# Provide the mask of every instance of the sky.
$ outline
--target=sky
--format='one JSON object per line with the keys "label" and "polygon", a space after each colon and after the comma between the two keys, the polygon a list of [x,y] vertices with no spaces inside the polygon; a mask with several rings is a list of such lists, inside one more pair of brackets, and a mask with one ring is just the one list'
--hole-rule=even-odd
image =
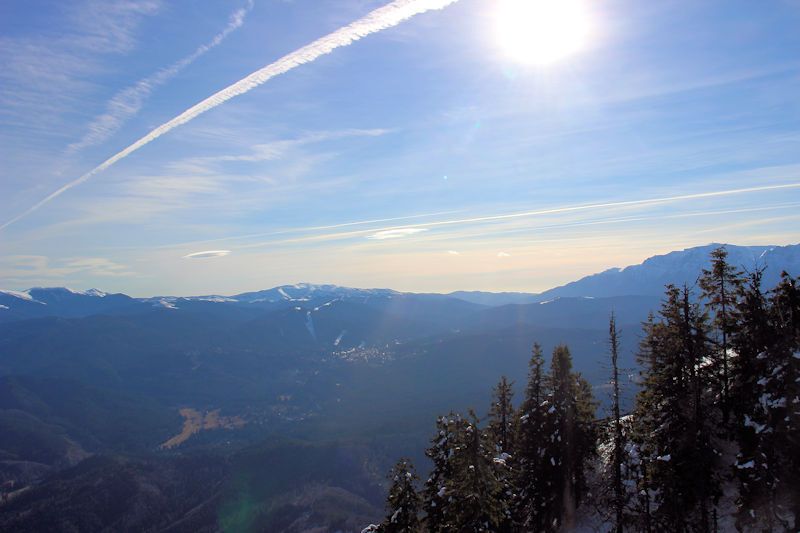
{"label": "sky", "polygon": [[[0,3],[0,287],[64,286],[147,295],[229,294],[300,282],[431,292],[474,290],[538,292],[608,268],[638,263],[655,254],[719,241],[741,245],[796,244],[800,238],[800,0],[663,0],[573,0],[577,12],[553,21],[512,16],[526,42],[511,42],[502,15],[515,0],[402,0],[362,22],[389,0],[61,1],[13,0]],[[207,104],[188,120],[169,121],[268,65],[273,66]],[[560,57],[541,57],[560,40],[569,39]]]}

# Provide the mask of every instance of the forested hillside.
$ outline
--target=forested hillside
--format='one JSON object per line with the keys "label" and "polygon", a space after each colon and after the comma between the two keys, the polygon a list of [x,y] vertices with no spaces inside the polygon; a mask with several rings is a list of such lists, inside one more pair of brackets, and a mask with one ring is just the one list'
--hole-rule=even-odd
{"label": "forested hillside", "polygon": [[713,250],[710,263],[695,287],[667,285],[660,311],[645,322],[638,354],[641,370],[635,404],[628,414],[620,409],[619,333],[612,313],[608,341],[609,409],[597,418],[595,397],[587,381],[573,369],[568,346],[555,347],[547,370],[540,345],[534,344],[527,382],[515,407],[511,383],[504,376],[496,386],[487,416],[480,420],[475,413],[450,413],[436,419],[436,431],[426,452],[432,463],[431,473],[420,483],[410,460],[401,458],[390,474],[386,519],[364,531],[490,532],[599,530],[614,531],[796,531],[800,523],[800,309],[800,287],[797,279],[784,272],[774,288],[762,288],[762,271],[741,272],[729,264],[725,248]]}

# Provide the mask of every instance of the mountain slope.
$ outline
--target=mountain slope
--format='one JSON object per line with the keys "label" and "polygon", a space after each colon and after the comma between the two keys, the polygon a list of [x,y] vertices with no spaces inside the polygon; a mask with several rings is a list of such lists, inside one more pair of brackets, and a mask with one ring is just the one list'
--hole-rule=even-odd
{"label": "mountain slope", "polygon": [[[692,285],[696,282],[703,269],[708,267],[710,252],[723,244],[711,244],[704,246],[691,248],[649,258],[639,265],[633,265],[623,268],[613,268],[538,294],[538,300],[548,300],[559,297],[604,297],[634,295],[661,295],[666,284],[671,283],[677,285],[687,284]],[[800,274],[800,245],[776,246],[746,246],[724,245],[728,252],[728,262],[743,270],[751,271],[757,268],[764,268],[764,287],[772,287],[778,282],[781,271],[785,270],[794,275]]]}

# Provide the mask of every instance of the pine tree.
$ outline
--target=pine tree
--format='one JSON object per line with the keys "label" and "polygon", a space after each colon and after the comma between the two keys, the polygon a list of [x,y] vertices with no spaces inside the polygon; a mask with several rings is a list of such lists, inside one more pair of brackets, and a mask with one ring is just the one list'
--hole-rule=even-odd
{"label": "pine tree", "polygon": [[699,531],[709,531],[711,526],[710,504],[718,494],[717,482],[714,477],[716,450],[713,442],[715,421],[707,407],[713,400],[705,391],[704,383],[715,370],[710,358],[706,316],[692,300],[689,289],[684,287],[683,291],[669,285],[658,322],[652,321],[645,328],[646,334],[640,359],[646,364],[644,387],[638,396],[634,420],[642,458],[647,475],[644,481],[647,499],[652,489],[657,510],[652,515],[654,528],[684,530],[689,522],[697,523]]}
{"label": "pine tree", "polygon": [[[686,473],[693,477],[693,490],[691,494],[700,511],[700,531],[711,531],[711,513],[709,509],[710,501],[718,498],[718,488],[715,476],[715,460],[717,453],[714,442],[716,421],[707,407],[713,405],[713,398],[706,398],[704,383],[708,382],[715,373],[708,334],[707,316],[696,304],[692,303],[690,290],[685,286],[682,292],[682,328],[683,343],[689,370],[689,386],[692,396],[692,412],[690,416],[689,450],[687,456],[687,465],[691,470]],[[723,342],[723,350],[727,355],[727,344]],[[727,387],[727,368],[724,373]],[[722,362],[727,367],[727,358]]]}
{"label": "pine tree", "polygon": [[770,323],[768,302],[761,288],[762,270],[756,270],[748,274],[746,282],[739,288],[738,302],[735,310],[736,326],[732,333],[731,341],[732,349],[738,356],[731,361],[731,406],[735,430],[733,435],[739,449],[735,471],[739,484],[739,494],[737,518],[737,526],[742,530],[755,528],[757,523],[768,523],[770,519],[764,512],[770,505],[771,497],[767,485],[766,475],[768,468],[765,454],[761,453],[762,444],[761,433],[766,427],[766,414],[759,400],[762,396],[764,381],[769,375],[767,359],[774,336]]}
{"label": "pine tree", "polygon": [[655,408],[660,405],[659,395],[655,391],[655,386],[661,380],[657,326],[652,311],[642,326],[644,336],[640,343],[637,355],[637,361],[641,367],[642,386],[636,397],[636,402],[631,430],[631,468],[630,475],[635,481],[637,490],[636,513],[638,530],[649,533],[653,530],[652,506],[653,492],[651,473],[647,466],[655,460],[656,448],[651,429],[658,427],[660,414]]}
{"label": "pine tree", "polygon": [[508,514],[502,486],[495,476],[492,460],[494,450],[487,450],[474,413],[470,413],[470,419],[463,422],[457,435],[457,445],[454,449],[453,462],[453,478],[446,491],[454,503],[451,516],[448,522],[448,531],[455,531],[467,533],[487,533],[508,530]]}
{"label": "pine tree", "polygon": [[492,454],[491,461],[495,477],[500,485],[504,507],[504,518],[499,531],[511,531],[513,522],[512,511],[512,503],[516,495],[513,473],[513,459],[516,454],[515,447],[515,434],[517,429],[516,414],[512,404],[513,392],[511,384],[504,375],[493,391],[492,403],[489,411],[487,428],[484,433],[486,451]]}
{"label": "pine tree", "polygon": [[598,405],[593,395],[591,384],[579,373],[573,373],[576,390],[576,474],[573,479],[575,484],[576,507],[582,504],[589,495],[589,489],[587,479],[597,454],[598,434],[596,416]]}
{"label": "pine tree", "polygon": [[543,466],[546,441],[549,429],[547,408],[544,403],[548,393],[541,345],[534,344],[529,365],[529,374],[523,402],[519,409],[515,452],[512,459],[514,482],[516,497],[513,502],[515,522],[522,531],[545,531],[544,515],[546,509],[552,505],[552,490],[543,474]]}
{"label": "pine tree", "polygon": [[719,378],[721,393],[720,405],[723,416],[723,421],[727,424],[729,419],[731,395],[729,389],[730,385],[729,364],[730,357],[728,340],[736,324],[733,312],[737,303],[737,294],[742,283],[741,279],[742,273],[727,262],[728,251],[723,247],[719,247],[711,252],[711,269],[704,269],[699,281],[703,297],[707,299],[709,306],[714,314],[714,325],[719,334],[717,355],[721,368],[721,374]]}
{"label": "pine tree", "polygon": [[623,485],[623,456],[625,443],[623,437],[623,432],[620,411],[620,391],[618,357],[619,353],[619,343],[615,317],[612,311],[609,326],[609,346],[612,369],[611,383],[612,387],[612,407],[613,439],[612,461],[613,483],[614,531],[622,533],[624,522],[625,495]]}
{"label": "pine tree", "polygon": [[493,391],[492,403],[488,415],[488,420],[487,435],[496,448],[497,454],[510,454],[513,449],[515,411],[512,404],[513,392],[512,387],[512,383],[508,381],[506,377],[502,376],[499,382]]}
{"label": "pine tree", "polygon": [[559,345],[553,351],[546,404],[548,416],[545,424],[549,431],[545,447],[543,475],[551,490],[552,505],[545,508],[544,525],[548,528],[573,529],[576,511],[586,490],[586,471],[589,466],[589,460],[596,450],[596,439],[594,421],[594,403],[591,392],[591,386],[578,374],[573,373],[571,355],[567,346]]}
{"label": "pine tree", "polygon": [[438,417],[436,424],[436,434],[431,441],[431,445],[426,452],[426,456],[433,462],[433,467],[425,485],[423,500],[423,507],[426,513],[425,524],[426,530],[432,533],[450,531],[449,527],[451,523],[453,511],[451,494],[455,468],[453,458],[460,441],[460,436],[465,422],[460,414],[450,412],[448,416]]}
{"label": "pine tree", "polygon": [[800,448],[800,290],[798,280],[783,272],[779,283],[770,294],[770,318],[773,325],[774,342],[768,352],[766,374],[759,380],[763,385],[763,394],[759,400],[765,415],[766,428],[761,432],[762,439],[761,452],[767,457],[768,465],[767,478],[772,499],[775,504],[775,515],[784,527],[797,529],[800,525],[800,460],[798,452]]}
{"label": "pine tree", "polygon": [[418,477],[409,459],[401,459],[393,468],[389,475],[391,483],[387,499],[387,516],[377,530],[381,533],[412,533],[420,531],[419,511],[420,507],[420,498],[416,491],[416,484]]}

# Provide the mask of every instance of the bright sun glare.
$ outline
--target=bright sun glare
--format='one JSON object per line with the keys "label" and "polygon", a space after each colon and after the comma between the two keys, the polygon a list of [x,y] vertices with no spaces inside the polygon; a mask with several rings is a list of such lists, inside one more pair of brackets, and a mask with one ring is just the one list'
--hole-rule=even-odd
{"label": "bright sun glare", "polygon": [[510,59],[520,63],[543,66],[554,63],[581,50],[586,45],[591,33],[591,24],[588,8],[583,0],[500,0],[496,14],[495,30],[501,47]]}

